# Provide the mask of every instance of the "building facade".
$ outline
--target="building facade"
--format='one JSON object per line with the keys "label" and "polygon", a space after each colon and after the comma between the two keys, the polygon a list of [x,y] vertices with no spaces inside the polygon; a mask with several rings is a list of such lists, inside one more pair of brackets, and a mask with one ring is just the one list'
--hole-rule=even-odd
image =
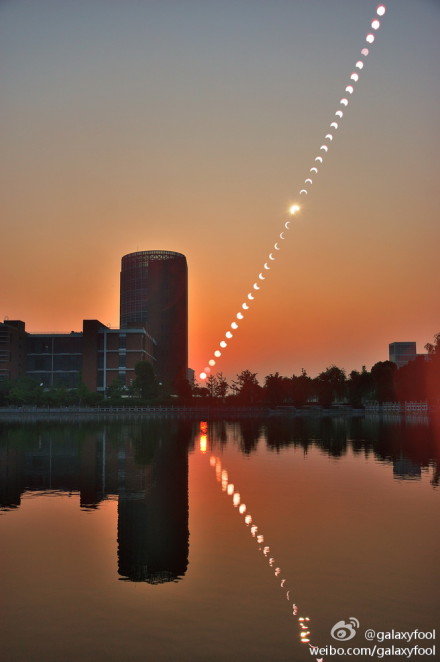
{"label": "building facade", "polygon": [[416,342],[395,342],[389,344],[389,360],[395,363],[397,366],[399,368],[416,359],[417,354],[416,351]]}
{"label": "building facade", "polygon": [[26,368],[26,343],[27,335],[25,329],[25,323],[19,320],[9,320],[5,319],[4,323],[0,323],[0,379],[6,380],[15,379],[24,375]]}
{"label": "building facade", "polygon": [[64,387],[68,389],[78,387],[80,383],[84,383],[90,391],[104,392],[116,380],[127,387],[131,385],[135,377],[135,366],[140,361],[147,361],[155,365],[155,341],[144,328],[112,329],[97,320],[83,320],[83,332],[72,332],[68,334],[52,333],[26,334],[24,321],[6,321],[0,325],[0,379],[14,379],[25,376],[30,377],[43,388]]}
{"label": "building facade", "polygon": [[154,367],[156,362],[155,352],[156,342],[147,332],[145,328],[111,329],[97,320],[83,320],[83,381],[90,390],[104,391],[116,380],[129,387],[135,378],[135,365],[141,361],[149,361]]}
{"label": "building facade", "polygon": [[120,329],[143,326],[156,342],[156,359],[155,368],[158,379],[172,389],[178,381],[187,379],[188,357],[188,284],[187,263],[184,255],[170,251],[155,250],[135,252],[123,256],[121,265],[120,286]]}
{"label": "building facade", "polygon": [[25,322],[18,320],[6,320],[0,326],[0,379],[10,380],[27,375],[43,388],[63,387],[74,388],[83,383],[92,391],[104,391],[116,380],[127,387],[131,385],[135,377],[135,367],[138,362],[145,361],[151,363],[158,379],[170,393],[177,384],[188,378],[188,290],[187,263],[184,255],[169,251],[143,251],[125,255],[122,259],[120,301],[121,328],[113,329],[96,320],[84,320],[82,331],[67,333],[26,333]]}

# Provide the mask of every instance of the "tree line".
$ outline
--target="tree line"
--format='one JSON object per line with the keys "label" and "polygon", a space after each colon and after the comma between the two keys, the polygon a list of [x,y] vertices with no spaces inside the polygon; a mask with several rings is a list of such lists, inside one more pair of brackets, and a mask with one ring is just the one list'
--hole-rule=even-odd
{"label": "tree line", "polygon": [[322,407],[329,407],[337,403],[362,408],[367,401],[391,402],[426,401],[437,405],[440,401],[440,332],[434,336],[434,343],[425,345],[427,353],[399,368],[391,361],[379,361],[369,371],[363,366],[361,371],[353,370],[348,374],[342,369],[332,364],[312,379],[303,368],[300,375],[282,376],[277,372],[266,375],[261,385],[257,373],[245,369],[229,383],[221,372],[209,375],[204,385],[196,384],[192,385],[186,380],[181,380],[170,388],[160,384],[150,363],[142,361],[136,365],[135,378],[128,388],[121,379],[116,378],[104,393],[96,393],[89,390],[82,382],[73,390],[61,385],[50,388],[43,388],[29,377],[0,382],[0,406],[30,404],[40,406],[97,406],[104,403],[108,405],[183,404],[193,404],[197,403],[265,407],[289,406],[300,407],[316,404]]}

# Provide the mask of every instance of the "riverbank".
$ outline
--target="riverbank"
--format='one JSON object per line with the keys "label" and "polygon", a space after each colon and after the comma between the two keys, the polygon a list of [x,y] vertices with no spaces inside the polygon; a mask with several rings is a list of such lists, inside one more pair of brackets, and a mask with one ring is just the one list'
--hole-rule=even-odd
{"label": "riverbank", "polygon": [[295,416],[307,417],[311,416],[328,417],[361,417],[369,415],[391,417],[414,417],[427,416],[436,412],[432,409],[409,409],[397,410],[379,406],[373,409],[354,409],[350,407],[336,407],[332,408],[310,407],[303,408],[287,407],[236,407],[216,406],[156,407],[77,407],[43,408],[28,406],[0,408],[0,420],[6,421],[25,422],[37,420],[93,420],[107,418],[179,418],[228,419],[275,416]]}

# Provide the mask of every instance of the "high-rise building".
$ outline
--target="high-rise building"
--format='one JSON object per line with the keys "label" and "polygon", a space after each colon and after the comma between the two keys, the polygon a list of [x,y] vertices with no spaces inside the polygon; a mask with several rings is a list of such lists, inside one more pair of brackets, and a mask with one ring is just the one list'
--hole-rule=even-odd
{"label": "high-rise building", "polygon": [[179,381],[187,378],[188,350],[188,288],[187,265],[185,256],[176,252],[159,250],[133,252],[122,257],[120,287],[120,329],[143,325],[156,342],[156,359],[155,370],[160,381],[172,387]]}
{"label": "high-rise building", "polygon": [[389,344],[389,360],[395,363],[397,366],[399,368],[416,359],[417,354],[416,351],[416,342],[395,342]]}

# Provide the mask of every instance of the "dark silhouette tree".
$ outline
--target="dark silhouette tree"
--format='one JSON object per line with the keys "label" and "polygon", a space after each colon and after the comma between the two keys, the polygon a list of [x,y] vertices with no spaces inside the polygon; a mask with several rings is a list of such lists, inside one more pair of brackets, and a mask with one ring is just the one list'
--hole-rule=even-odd
{"label": "dark silhouette tree", "polygon": [[135,366],[135,371],[136,377],[133,384],[134,388],[140,392],[142,398],[148,400],[153,400],[159,396],[159,384],[152,365],[147,361],[140,361]]}
{"label": "dark silhouette tree", "polygon": [[222,372],[216,374],[216,383],[215,396],[223,400],[227,394],[229,389],[229,385],[226,379],[224,377]]}
{"label": "dark silhouette tree", "polygon": [[237,400],[242,404],[253,405],[259,403],[262,397],[262,389],[257,380],[257,373],[253,373],[248,370],[244,370],[237,375],[237,379],[233,383],[233,387],[237,395]]}
{"label": "dark silhouette tree", "polygon": [[426,393],[427,399],[431,404],[436,405],[440,404],[440,332],[434,335],[434,344],[428,343],[424,346],[428,353],[428,359],[426,369]]}
{"label": "dark silhouette tree", "polygon": [[280,375],[277,371],[275,374],[270,374],[265,377],[264,392],[265,390],[265,399],[270,406],[282,405],[288,401],[290,396],[289,389],[290,383],[289,379]]}
{"label": "dark silhouette tree", "polygon": [[303,368],[300,376],[294,375],[290,378],[290,396],[293,404],[297,407],[303,407],[307,402],[313,393],[313,382],[312,378],[308,376],[306,371]]}
{"label": "dark silhouette tree", "polygon": [[379,403],[394,401],[396,396],[395,393],[395,377],[397,369],[396,364],[390,361],[382,361],[384,362],[379,362],[374,365],[371,370],[372,379],[374,384],[375,396]]}
{"label": "dark silhouette tree", "polygon": [[349,379],[347,382],[347,395],[350,403],[353,407],[358,408],[362,407],[364,401],[373,397],[373,390],[374,386],[371,374],[367,371],[365,366],[362,366],[362,371],[360,372],[353,370],[350,374]]}
{"label": "dark silhouette tree", "polygon": [[315,392],[318,397],[319,404],[324,407],[330,406],[337,397],[339,399],[345,396],[345,385],[346,379],[344,370],[341,369],[334,365],[332,365],[316,377],[314,381]]}

